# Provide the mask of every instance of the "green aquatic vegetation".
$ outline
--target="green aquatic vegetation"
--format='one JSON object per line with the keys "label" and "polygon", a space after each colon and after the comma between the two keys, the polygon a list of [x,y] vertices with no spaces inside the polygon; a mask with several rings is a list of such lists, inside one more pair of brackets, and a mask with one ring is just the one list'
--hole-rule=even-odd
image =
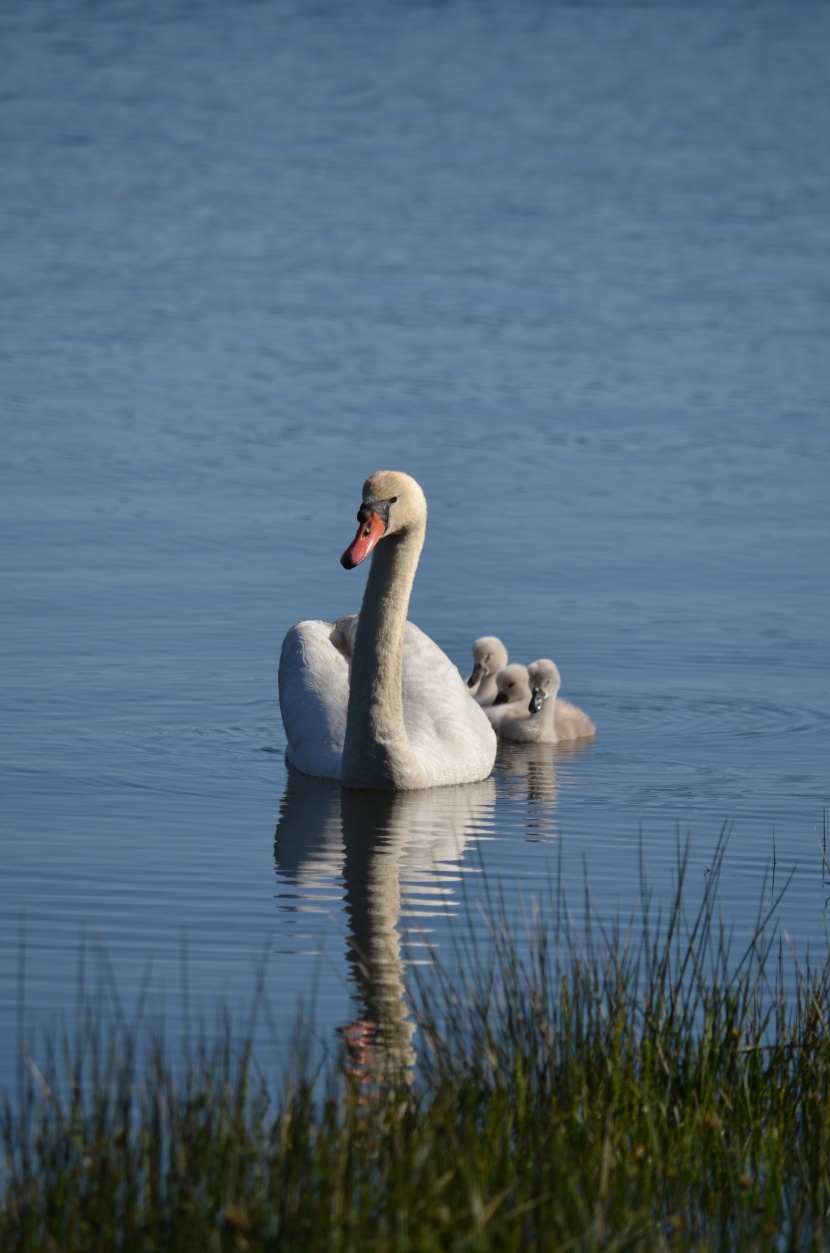
{"label": "green aquatic vegetation", "polygon": [[0,1248],[11,1253],[178,1250],[709,1249],[823,1249],[830,1239],[830,964],[789,956],[765,914],[749,943],[737,949],[716,908],[720,854],[696,910],[685,914],[686,860],[681,855],[675,897],[664,917],[643,888],[635,921],[605,929],[586,902],[586,925],[571,924],[560,885],[553,880],[546,899],[509,924],[499,898],[488,901],[486,943],[474,924],[460,934],[453,961],[413,968],[412,1013],[416,1023],[417,1065],[403,1064],[393,1038],[401,1024],[375,1027],[358,1066],[346,1050],[312,1073],[300,1047],[277,1091],[270,1090],[250,1045],[251,1019],[238,1038],[227,1014],[214,1032],[200,1029],[183,1062],[171,1063],[158,1023],[153,1029],[140,1009],[132,1022],[93,999],[72,1036],[42,1071],[29,1059],[26,1082],[2,1110],[3,1177]]}

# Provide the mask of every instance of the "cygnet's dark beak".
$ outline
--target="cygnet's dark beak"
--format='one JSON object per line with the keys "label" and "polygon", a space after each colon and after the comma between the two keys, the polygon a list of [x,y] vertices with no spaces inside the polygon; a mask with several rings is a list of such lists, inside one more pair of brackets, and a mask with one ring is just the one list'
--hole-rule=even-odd
{"label": "cygnet's dark beak", "polygon": [[545,698],[542,689],[534,687],[529,705],[529,712],[534,713],[538,713],[541,708]]}
{"label": "cygnet's dark beak", "polygon": [[473,687],[480,678],[481,676],[482,668],[480,664],[476,664],[467,682],[467,687]]}
{"label": "cygnet's dark beak", "polygon": [[494,706],[508,703],[508,698],[506,693],[502,691],[497,694],[493,702]]}

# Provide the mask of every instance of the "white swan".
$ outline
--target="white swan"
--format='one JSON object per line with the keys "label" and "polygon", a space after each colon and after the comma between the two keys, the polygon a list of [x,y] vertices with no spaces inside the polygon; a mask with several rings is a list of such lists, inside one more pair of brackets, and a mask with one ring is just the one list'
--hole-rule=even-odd
{"label": "white swan", "polygon": [[533,695],[528,707],[502,720],[498,729],[500,735],[512,740],[528,742],[555,743],[589,737],[595,735],[596,729],[591,719],[581,709],[566,702],[556,700],[561,681],[558,667],[550,659],[542,659],[531,664],[528,668],[528,676]]}
{"label": "white swan", "polygon": [[483,707],[492,706],[497,693],[496,682],[497,672],[508,665],[508,652],[498,637],[486,636],[478,639],[472,645],[474,667],[467,684],[479,705]]}
{"label": "white swan", "polygon": [[[497,739],[483,711],[472,701],[456,668],[428,637],[405,618],[425,533],[427,505],[421,488],[408,474],[382,470],[365,481],[356,537],[340,561],[349,570],[374,553],[352,648],[349,627],[332,642],[333,624],[317,621],[300,622],[289,630],[283,643],[279,669],[280,706],[286,733],[288,761],[305,774],[338,779],[347,787],[403,790],[480,781],[490,774],[495,757]],[[343,646],[352,651],[351,670]]]}
{"label": "white swan", "polygon": [[485,708],[485,712],[492,726],[498,732],[501,723],[506,717],[510,717],[521,711],[527,711],[532,692],[529,682],[527,666],[515,663],[502,668],[496,676],[497,694],[492,705]]}

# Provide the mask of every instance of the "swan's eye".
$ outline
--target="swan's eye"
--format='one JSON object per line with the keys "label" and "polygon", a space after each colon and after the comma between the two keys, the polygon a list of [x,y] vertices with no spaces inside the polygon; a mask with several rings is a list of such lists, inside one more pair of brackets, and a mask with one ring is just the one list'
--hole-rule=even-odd
{"label": "swan's eye", "polygon": [[389,504],[393,504],[397,502],[398,498],[397,496],[392,496],[394,497],[389,498]]}

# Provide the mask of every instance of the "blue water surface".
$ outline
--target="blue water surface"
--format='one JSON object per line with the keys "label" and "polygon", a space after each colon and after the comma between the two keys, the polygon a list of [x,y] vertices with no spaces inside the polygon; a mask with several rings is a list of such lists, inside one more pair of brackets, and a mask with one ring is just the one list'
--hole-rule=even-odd
{"label": "blue water surface", "polygon": [[[32,0],[0,14],[4,67],[0,129],[0,303],[2,779],[0,921],[0,1087],[13,1081],[22,1035],[34,1052],[73,1015],[81,953],[105,954],[124,1005],[135,1006],[145,977],[177,1038],[184,980],[199,1005],[249,1003],[262,959],[274,1033],[288,1039],[301,997],[322,1041],[389,1012],[403,1020],[409,962],[449,950],[453,914],[476,912],[487,882],[517,914],[561,873],[577,920],[586,877],[602,918],[636,910],[643,861],[659,898],[670,895],[679,844],[691,838],[687,889],[698,900],[723,827],[730,830],[720,893],[724,915],[742,939],[791,873],[777,919],[788,946],[824,955],[830,886],[823,827],[828,794],[828,475],[829,13],[825,4],[408,3],[390,0],[351,4]],[[477,635],[501,635],[515,660],[554,657],[567,695],[597,721],[596,741],[567,752],[504,746],[489,784],[358,806],[336,787],[288,777],[275,687],[280,640],[293,621],[356,611],[366,573],[339,568],[367,473],[404,468],[425,487],[431,519],[410,613],[466,674]]]}

